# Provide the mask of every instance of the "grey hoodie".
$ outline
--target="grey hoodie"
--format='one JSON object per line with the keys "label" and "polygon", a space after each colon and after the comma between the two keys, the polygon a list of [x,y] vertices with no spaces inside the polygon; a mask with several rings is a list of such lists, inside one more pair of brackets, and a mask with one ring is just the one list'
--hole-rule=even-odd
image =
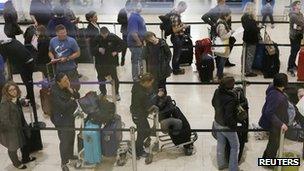
{"label": "grey hoodie", "polygon": [[300,12],[291,11],[289,14],[290,20],[290,39],[303,38],[304,24],[304,18],[302,13]]}

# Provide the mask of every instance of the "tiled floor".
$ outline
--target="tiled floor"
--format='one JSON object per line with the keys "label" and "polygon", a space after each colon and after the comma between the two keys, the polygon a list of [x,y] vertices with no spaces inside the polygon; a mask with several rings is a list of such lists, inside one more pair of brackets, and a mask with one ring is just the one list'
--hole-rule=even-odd
{"label": "tiled floor", "polygon": [[[178,149],[160,153],[156,155],[152,164],[146,166],[143,159],[137,162],[139,171],[184,171],[188,170],[199,171],[209,171],[217,170],[216,161],[216,142],[212,137],[210,133],[199,133],[199,137],[195,144],[195,155],[186,158]],[[188,85],[168,85],[168,92],[175,100],[188,119],[193,129],[210,129],[214,115],[214,111],[211,105],[211,99],[216,86]],[[42,131],[42,137],[44,145],[43,151],[35,154],[37,161],[28,165],[28,170],[41,171],[60,171],[60,162],[57,133],[53,131]],[[263,170],[263,168],[257,166],[257,158],[261,156],[266,145],[266,141],[256,141],[250,132],[250,138],[245,148],[244,161],[240,165],[240,169],[248,171]],[[250,85],[247,89],[247,95],[250,106],[250,123],[257,123],[261,113],[262,106],[264,102],[266,85]],[[127,128],[134,125],[131,119],[129,109],[131,97],[131,85],[120,85],[121,101],[117,103],[118,111],[122,118]],[[201,11],[205,11],[211,6],[198,0],[188,1],[189,8],[183,17],[184,21],[200,21]],[[287,24],[277,24],[275,29],[268,29],[269,33],[275,42],[280,43],[289,43],[288,34],[289,29]],[[111,171],[127,171],[132,170],[132,164],[130,159],[124,167],[116,166],[114,158],[103,158],[102,163],[94,170]],[[240,79],[241,63],[241,47],[235,47],[230,57],[231,62],[236,63],[236,67],[225,69],[225,73],[236,77],[236,79]],[[177,76],[172,76],[167,80],[170,82],[198,82],[197,73],[194,72],[193,66],[187,66],[185,75]],[[121,0],[109,1],[108,4],[117,5],[116,8],[111,9],[106,6],[102,8],[106,12],[98,18],[103,21],[116,21],[116,15],[112,12],[118,10],[121,5]],[[84,75],[82,81],[92,81],[96,80],[96,73],[92,64],[79,64],[79,72]],[[120,81],[131,81],[130,53],[128,52],[126,60],[126,65],[118,68]],[[0,146],[0,170],[14,171],[14,169],[7,155],[6,149]],[[199,39],[207,37],[207,30],[206,25],[193,25],[191,31],[193,42]],[[289,52],[289,47],[280,47],[281,70],[282,72],[286,72],[286,65]],[[294,151],[301,155],[302,149],[302,144],[286,140],[285,149],[290,151]],[[84,85],[80,91],[82,95],[91,90],[98,90],[98,85]],[[145,15],[146,22],[159,22],[156,15]],[[48,119],[39,114],[39,120],[46,122],[48,127],[53,127]],[[160,35],[158,26],[149,26],[148,29],[155,32]],[[35,82],[41,80],[41,73],[34,73]],[[35,86],[35,91],[37,99],[37,103],[40,103],[39,94],[39,88]],[[260,76],[249,80],[256,81],[266,81]],[[239,20],[240,15],[234,13],[233,20]],[[242,43],[242,38],[240,34],[237,37],[237,43]],[[236,29],[242,25],[233,23],[233,29]],[[129,134],[124,132],[124,139],[129,139]],[[25,114],[28,119],[30,117],[27,109],[25,109]],[[278,6],[283,7],[284,1],[279,1]],[[20,81],[19,75],[14,76],[16,81]],[[22,86],[23,96],[26,90]],[[296,78],[290,78],[291,81],[296,81]],[[114,32],[113,26],[108,27]],[[275,12],[281,13],[281,8]],[[22,41],[22,36],[17,37]],[[117,33],[120,27],[116,27]],[[3,31],[0,34],[3,38]],[[38,112],[41,113],[41,107]],[[91,169],[82,169],[85,170],[93,170]],[[82,19],[84,15],[80,15]],[[304,170],[303,166],[300,170]],[[205,9],[200,11],[200,8]],[[0,29],[3,30],[3,25]]]}

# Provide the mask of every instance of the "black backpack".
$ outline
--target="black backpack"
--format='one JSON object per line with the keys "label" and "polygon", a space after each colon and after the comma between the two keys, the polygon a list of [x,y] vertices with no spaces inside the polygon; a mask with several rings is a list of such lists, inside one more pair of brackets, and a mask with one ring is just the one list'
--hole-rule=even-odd
{"label": "black backpack", "polygon": [[164,31],[165,38],[170,35],[173,34],[172,23],[170,18],[171,16],[169,12],[168,14],[159,16],[159,20],[160,19],[162,23],[160,24],[160,28],[163,32]]}

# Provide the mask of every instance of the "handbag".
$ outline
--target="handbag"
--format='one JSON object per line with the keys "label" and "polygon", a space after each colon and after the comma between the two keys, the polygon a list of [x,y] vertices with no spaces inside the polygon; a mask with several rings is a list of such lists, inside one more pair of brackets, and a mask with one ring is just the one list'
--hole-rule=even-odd
{"label": "handbag", "polygon": [[270,56],[275,55],[276,51],[275,46],[273,45],[274,43],[271,39],[268,33],[265,31],[264,38],[264,43],[267,44],[273,44],[271,45],[265,45],[266,50],[267,52]]}
{"label": "handbag", "polygon": [[219,37],[217,36],[214,41],[214,44],[217,45],[227,45],[225,46],[217,46],[213,47],[213,52],[217,55],[224,57],[228,57],[230,53],[229,43],[229,39],[223,40]]}

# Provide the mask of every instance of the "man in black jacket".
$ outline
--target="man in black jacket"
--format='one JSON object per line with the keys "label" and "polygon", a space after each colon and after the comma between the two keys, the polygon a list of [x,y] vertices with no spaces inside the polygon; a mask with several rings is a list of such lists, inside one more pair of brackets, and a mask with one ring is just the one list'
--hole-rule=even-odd
{"label": "man in black jacket", "polygon": [[[217,6],[211,9],[200,18],[203,20],[203,21],[211,26],[210,35],[211,40],[217,36],[216,32],[216,28],[217,22],[220,17],[222,13],[231,13],[231,11],[228,5],[225,4],[225,0],[217,0]],[[235,42],[236,41],[234,37],[230,37],[229,41],[230,47],[230,51],[232,51],[233,45]],[[225,65],[227,67],[232,67],[236,65],[232,63],[231,63],[227,58]],[[231,29],[231,19],[227,22],[229,26]]]}
{"label": "man in black jacket", "polygon": [[[75,119],[73,115],[77,108],[77,104],[75,100],[79,98],[80,94],[75,90],[71,88],[70,82],[66,74],[62,73],[58,73],[55,78],[56,83],[52,86],[51,91],[51,105],[52,113],[51,120],[55,127],[60,129],[61,128],[75,128]],[[67,163],[72,159],[77,159],[73,155],[75,132],[74,130],[58,130],[58,136],[60,141],[60,145],[61,165],[63,171],[68,171]]]}
{"label": "man in black jacket", "polygon": [[[98,36],[94,42],[97,43],[94,45],[95,66],[98,76],[98,81],[106,81],[106,76],[110,75],[111,77],[115,82],[116,100],[120,100],[119,91],[119,82],[117,74],[116,65],[118,58],[118,53],[124,50],[127,46],[125,42],[116,35],[109,32],[109,31],[106,27],[102,27],[100,30],[100,36]],[[100,84],[99,88],[102,94],[106,96],[107,92],[105,84]]]}

